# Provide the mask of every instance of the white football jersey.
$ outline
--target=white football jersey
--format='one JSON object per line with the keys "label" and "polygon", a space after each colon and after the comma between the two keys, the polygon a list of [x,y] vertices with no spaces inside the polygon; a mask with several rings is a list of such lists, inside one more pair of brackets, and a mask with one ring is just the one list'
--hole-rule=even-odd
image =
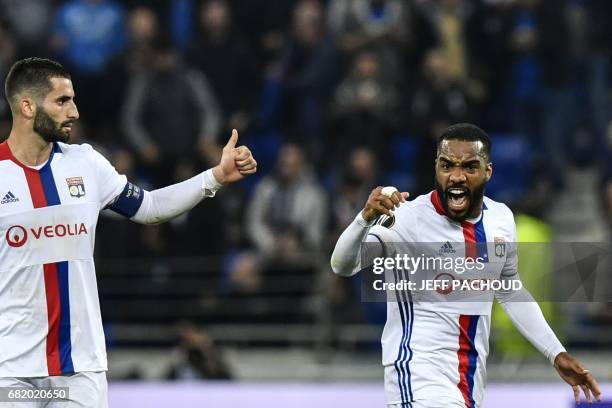
{"label": "white football jersey", "polygon": [[[403,407],[410,407],[412,401],[434,399],[442,396],[460,401],[468,408],[481,406],[486,381],[485,364],[489,349],[488,344],[493,294],[479,301],[446,302],[442,301],[423,302],[408,291],[397,293],[397,301],[387,303],[387,319],[382,338],[383,359],[387,404],[399,404]],[[508,277],[517,278],[517,264],[516,251],[497,251],[500,245],[515,243],[516,239],[514,218],[508,207],[485,197],[481,215],[478,219],[456,222],[445,216],[436,191],[403,204],[395,210],[395,223],[389,228],[378,225],[372,226],[366,238],[366,242],[400,242],[438,244],[440,253],[463,251],[456,256],[484,259],[487,275],[497,279]],[[458,247],[456,243],[465,243],[464,247]]]}
{"label": "white football jersey", "polygon": [[133,198],[132,209],[123,212],[128,216],[136,211],[144,193],[116,172],[113,166],[90,146],[55,143],[48,162],[41,169],[34,169],[17,162],[5,141],[0,146],[0,263],[0,377],[35,377],[60,375],[83,371],[101,371],[107,369],[105,341],[101,318],[93,256],[95,232],[99,211],[107,206],[125,191]]}

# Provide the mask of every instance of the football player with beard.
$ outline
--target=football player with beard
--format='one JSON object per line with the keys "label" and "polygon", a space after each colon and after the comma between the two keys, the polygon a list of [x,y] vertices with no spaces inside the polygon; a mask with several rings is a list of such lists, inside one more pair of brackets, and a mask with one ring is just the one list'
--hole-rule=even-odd
{"label": "football player with beard", "polygon": [[[79,117],[70,74],[58,63],[47,59],[30,58],[15,62],[7,76],[5,87],[13,118],[13,126],[7,140],[0,144],[0,193],[4,198],[0,205],[0,387],[33,390],[67,387],[69,391],[60,406],[108,407],[106,372],[107,362],[104,333],[101,318],[93,258],[95,229],[99,212],[108,208],[138,223],[158,224],[184,213],[228,183],[236,182],[256,172],[257,163],[246,146],[237,147],[238,134],[235,129],[223,150],[219,165],[187,180],[155,191],[146,191],[131,183],[100,154],[89,145],[69,144],[71,127]],[[18,402],[20,407],[50,406],[43,400],[39,402]],[[130,237],[118,237],[129,245]]]}
{"label": "football player with beard", "polygon": [[[394,301],[387,303],[387,319],[382,338],[385,392],[388,408],[473,408],[482,406],[486,379],[485,369],[490,331],[490,317],[493,298],[498,301],[522,334],[545,355],[561,376],[573,389],[575,400],[579,401],[581,388],[588,402],[600,399],[599,387],[591,374],[565,350],[545,320],[538,305],[525,289],[520,290],[499,290],[484,296],[484,301],[449,301],[442,298],[450,292],[437,292],[442,301],[424,301],[411,291],[395,292]],[[439,254],[475,259],[480,259],[485,267],[486,276],[502,280],[518,280],[516,242],[516,228],[512,212],[507,206],[484,196],[485,186],[494,173],[490,157],[491,141],[488,135],[476,125],[462,123],[447,127],[439,137],[435,167],[435,190],[407,202],[408,194],[393,189],[378,187],[372,191],[364,208],[340,236],[331,258],[332,269],[338,275],[351,276],[368,266],[361,265],[363,249],[392,258],[395,244],[435,243]],[[391,279],[397,282],[418,278],[395,266]],[[504,250],[491,250],[496,244]]]}

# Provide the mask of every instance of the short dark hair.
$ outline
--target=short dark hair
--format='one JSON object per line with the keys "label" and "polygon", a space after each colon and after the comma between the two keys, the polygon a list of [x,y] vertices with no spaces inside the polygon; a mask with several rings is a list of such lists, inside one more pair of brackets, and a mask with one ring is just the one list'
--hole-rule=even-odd
{"label": "short dark hair", "polygon": [[490,161],[492,144],[490,137],[484,130],[477,126],[469,123],[458,123],[448,127],[442,132],[438,138],[437,147],[439,149],[442,142],[448,140],[472,141],[474,142],[478,141],[482,142],[487,159]]}
{"label": "short dark hair", "polygon": [[5,82],[5,94],[12,110],[16,102],[16,97],[25,90],[31,90],[36,98],[44,98],[52,89],[52,85],[50,79],[55,77],[71,79],[69,72],[59,63],[49,59],[33,57],[20,60],[14,63],[10,69]]}

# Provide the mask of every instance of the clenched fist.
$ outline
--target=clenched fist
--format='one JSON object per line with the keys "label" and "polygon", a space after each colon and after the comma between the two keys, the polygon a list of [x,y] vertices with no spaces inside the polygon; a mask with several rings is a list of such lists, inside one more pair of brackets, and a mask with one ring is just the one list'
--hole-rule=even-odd
{"label": "clenched fist", "polygon": [[371,193],[362,212],[362,216],[367,222],[371,222],[378,218],[381,215],[392,216],[392,212],[395,208],[399,207],[400,203],[405,202],[409,196],[408,192],[400,192],[396,190],[390,195],[383,194],[383,187],[378,185]]}

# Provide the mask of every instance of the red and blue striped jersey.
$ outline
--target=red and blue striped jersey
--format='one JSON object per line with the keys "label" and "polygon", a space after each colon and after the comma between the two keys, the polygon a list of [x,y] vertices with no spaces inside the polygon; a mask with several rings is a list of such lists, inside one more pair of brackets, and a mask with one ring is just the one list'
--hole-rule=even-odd
{"label": "red and blue striped jersey", "polygon": [[[488,294],[476,301],[444,301],[444,296],[452,296],[445,292],[438,292],[439,299],[425,301],[409,291],[398,291],[396,301],[387,302],[387,319],[382,337],[383,359],[387,404],[398,404],[403,407],[411,407],[413,402],[421,400],[435,400],[440,397],[455,399],[467,408],[480,407],[483,399],[486,375],[485,366],[489,348],[488,344],[493,293]],[[434,245],[439,254],[484,260],[486,275],[495,279],[517,278],[517,264],[516,251],[509,251],[500,258],[495,248],[502,243],[513,244],[516,240],[516,229],[513,216],[508,207],[485,197],[481,214],[478,219],[456,222],[446,216],[436,191],[403,204],[394,211],[395,222],[388,228],[376,224],[369,231],[365,241],[374,243],[378,242],[390,248],[392,243],[415,243],[430,247]],[[395,280],[412,279],[396,270]]]}
{"label": "red and blue striped jersey", "polygon": [[105,341],[101,318],[93,257],[95,232],[99,211],[115,200],[128,184],[125,176],[119,175],[108,161],[88,145],[71,145],[54,142],[49,160],[39,170],[23,165],[12,154],[8,145],[5,141],[0,146],[0,270],[0,377],[33,377],[63,375],[83,371],[101,371],[107,369]]}

